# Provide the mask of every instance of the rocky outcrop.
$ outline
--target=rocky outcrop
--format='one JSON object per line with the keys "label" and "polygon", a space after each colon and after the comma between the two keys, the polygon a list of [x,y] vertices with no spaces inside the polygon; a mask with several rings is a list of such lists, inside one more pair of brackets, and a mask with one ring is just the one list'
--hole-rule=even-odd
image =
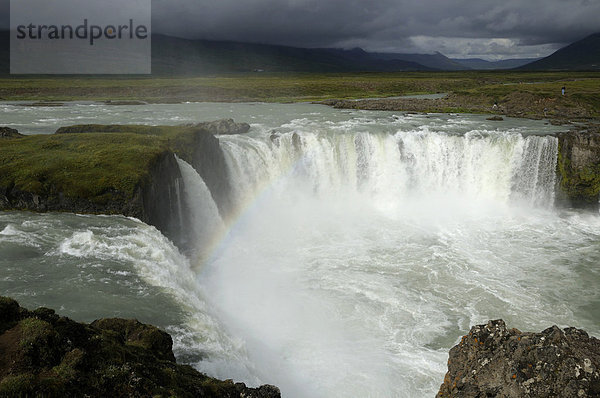
{"label": "rocky outcrop", "polygon": [[143,324],[135,320],[115,319],[102,319],[89,324],[78,323],[67,318],[56,315],[53,310],[45,308],[29,311],[20,307],[16,301],[0,296],[0,396],[6,397],[232,397],[263,398],[280,397],[280,391],[275,387],[266,385],[258,388],[248,388],[244,384],[218,380],[200,373],[191,367],[177,364],[173,355],[171,336],[155,327]]}
{"label": "rocky outcrop", "polygon": [[0,127],[0,139],[9,138],[20,138],[25,136],[21,134],[15,129],[14,129],[7,127]]}
{"label": "rocky outcrop", "polygon": [[6,186],[0,186],[0,209],[12,209],[42,212],[51,211],[96,214],[121,214],[126,216],[135,217],[157,228],[178,245],[183,243],[185,238],[181,231],[186,227],[186,217],[181,216],[186,212],[182,189],[183,185],[181,173],[173,153],[169,151],[163,151],[152,160],[147,174],[139,181],[132,198],[116,189],[111,189],[105,192],[100,197],[77,197],[65,195],[58,187],[52,187],[44,194],[35,193],[18,188],[13,184]]}
{"label": "rocky outcrop", "polygon": [[208,130],[211,134],[220,135],[245,134],[250,130],[250,125],[246,123],[237,123],[232,119],[222,119],[217,121],[199,123],[197,126]]}
{"label": "rocky outcrop", "polygon": [[438,398],[449,397],[473,398],[478,397],[539,397],[588,398],[600,396],[600,341],[580,329],[570,328],[562,330],[555,326],[538,333],[527,333],[514,329],[508,329],[502,320],[495,320],[483,325],[474,326],[458,345],[451,349],[448,362],[448,371],[437,395]]}
{"label": "rocky outcrop", "polygon": [[558,198],[559,202],[574,207],[598,209],[598,204],[600,197],[600,130],[597,126],[581,130],[572,131],[558,135],[559,145],[559,155],[557,168],[560,180],[560,192]]}
{"label": "rocky outcrop", "polygon": [[[185,126],[93,125],[79,125],[59,128],[54,136],[30,137],[23,141],[23,150],[12,145],[13,149],[7,147],[4,164],[0,158],[0,168],[4,175],[0,177],[0,209],[40,211],[61,211],[100,214],[119,214],[135,217],[156,227],[181,248],[187,249],[190,237],[184,232],[189,230],[188,206],[184,193],[183,180],[174,154],[192,165],[205,182],[223,218],[227,219],[232,212],[232,191],[225,158],[218,139],[215,135],[246,133],[251,126],[228,119]],[[29,156],[36,153],[42,153],[53,162],[61,164],[49,170],[22,170],[29,168]],[[102,152],[106,153],[102,160],[93,160]],[[96,167],[92,178],[88,172],[90,167]],[[12,135],[17,132],[9,129],[5,132]],[[127,166],[119,169],[119,162]],[[39,165],[51,162],[45,159]]]}
{"label": "rocky outcrop", "polygon": [[[220,146],[219,140],[215,135],[245,134],[251,127],[246,123],[237,123],[230,119],[203,122],[191,125],[173,127],[185,130],[186,134],[180,134],[169,141],[170,150],[182,159],[192,165],[207,185],[223,218],[227,218],[232,209],[230,181],[224,154]],[[162,126],[134,126],[112,125],[75,125],[77,126],[60,127],[55,134],[73,134],[102,132],[107,133],[133,132],[145,134],[163,135],[168,127]]]}

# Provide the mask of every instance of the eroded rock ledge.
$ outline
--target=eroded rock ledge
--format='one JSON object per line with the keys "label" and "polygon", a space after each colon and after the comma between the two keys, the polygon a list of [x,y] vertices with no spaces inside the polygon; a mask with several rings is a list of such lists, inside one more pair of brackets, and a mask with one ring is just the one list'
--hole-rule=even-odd
{"label": "eroded rock ledge", "polygon": [[115,319],[101,319],[89,324],[79,323],[57,315],[53,310],[45,308],[29,311],[10,298],[0,297],[0,397],[221,397],[270,398],[281,397],[277,387],[267,385],[256,388],[250,388],[241,383],[217,380],[200,373],[190,366],[176,364],[172,349],[172,336],[152,326],[143,324],[135,320]]}
{"label": "eroded rock ledge", "polygon": [[560,186],[558,200],[570,206],[597,210],[600,196],[600,126],[596,125],[572,131],[558,135],[559,145],[559,154],[557,168],[560,179]]}
{"label": "eroded rock ledge", "polygon": [[461,342],[450,350],[447,375],[436,397],[503,397],[507,398],[534,397],[590,398],[600,396],[600,340],[589,336],[585,331],[573,328],[559,329],[556,325],[539,333],[522,332],[516,329],[508,329],[503,320],[493,320],[484,325],[474,326]]}

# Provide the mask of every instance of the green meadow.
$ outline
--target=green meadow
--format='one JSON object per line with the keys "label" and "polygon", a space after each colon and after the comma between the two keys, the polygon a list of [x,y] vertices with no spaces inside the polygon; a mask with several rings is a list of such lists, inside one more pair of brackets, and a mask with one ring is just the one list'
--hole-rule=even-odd
{"label": "green meadow", "polygon": [[374,98],[433,93],[453,93],[465,97],[478,98],[482,97],[499,100],[515,92],[527,93],[539,97],[556,96],[565,85],[570,99],[600,108],[600,72],[474,72],[462,71],[456,72],[350,73],[346,74],[278,74],[256,73],[198,77],[86,77],[82,78],[64,77],[8,78],[0,79],[0,100],[49,101],[92,100],[134,100],[152,102],[211,101],[251,101],[284,102],[317,101],[332,99]]}

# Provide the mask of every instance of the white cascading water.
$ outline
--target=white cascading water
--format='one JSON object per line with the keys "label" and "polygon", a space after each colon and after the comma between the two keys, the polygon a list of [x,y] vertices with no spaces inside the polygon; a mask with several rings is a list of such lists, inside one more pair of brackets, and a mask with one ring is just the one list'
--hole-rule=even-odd
{"label": "white cascading water", "polygon": [[[307,104],[188,104],[126,107],[69,106],[48,109],[62,126],[82,113],[93,123],[178,123],[230,116],[254,123],[248,135],[220,136],[237,208],[224,224],[203,180],[187,162],[178,161],[184,181],[178,200],[188,202],[193,230],[188,232],[197,249],[187,258],[155,228],[125,217],[11,212],[0,214],[0,291],[32,308],[42,304],[79,320],[90,321],[100,316],[136,317],[165,328],[173,337],[177,361],[191,364],[209,375],[256,385],[268,383],[280,386],[284,398],[395,397],[435,397],[447,368],[448,352],[473,325],[502,317],[508,325],[526,331],[540,331],[552,325],[578,327],[599,338],[600,218],[597,214],[553,208],[558,140],[537,133],[556,133],[558,129],[538,121],[507,119],[500,124],[475,115],[395,115],[389,112],[343,111]],[[53,131],[46,124],[26,122],[25,131]],[[10,105],[11,114],[27,108]]]}
{"label": "white cascading water", "polygon": [[553,206],[558,140],[552,136],[522,136],[513,132],[495,133],[472,131],[462,135],[449,135],[426,131],[411,132],[401,131],[394,135],[367,133],[343,134],[305,134],[294,144],[293,134],[279,135],[272,144],[268,139],[237,137],[224,140],[223,144],[229,164],[234,189],[239,202],[244,203],[254,197],[265,185],[278,181],[288,173],[293,173],[292,184],[305,183],[318,195],[325,196],[340,194],[365,194],[369,200],[383,200],[398,205],[407,197],[428,197],[434,195],[458,195],[481,199],[492,199],[504,202],[517,199],[533,205]]}
{"label": "white cascading water", "polygon": [[[498,316],[487,306],[523,299],[523,290],[506,283],[497,293],[489,285],[502,280],[484,260],[491,249],[478,247],[479,240],[510,215],[510,204],[551,208],[554,199],[557,138],[550,136],[523,136],[514,132],[473,131],[458,136],[422,130],[392,134],[366,132],[338,133],[308,131],[229,136],[220,137],[239,211],[226,236],[198,268],[198,282],[214,318],[219,319],[228,336],[239,343],[237,359],[246,358],[243,371],[225,360],[216,365],[208,358],[196,366],[218,377],[238,376],[251,384],[257,381],[279,385],[285,397],[360,397],[430,396],[435,394],[445,370],[445,359],[459,332],[475,322]],[[190,166],[180,161],[186,185],[202,181]],[[203,183],[196,200],[213,202]],[[482,280],[462,278],[465,271],[485,275]],[[206,211],[195,210],[196,216],[203,224]],[[466,291],[473,291],[475,303],[464,297]],[[215,357],[227,357],[227,353],[212,352]],[[218,214],[213,203],[208,213]],[[197,194],[186,188],[188,198]]]}
{"label": "white cascading water", "polygon": [[205,249],[211,246],[211,239],[217,237],[223,232],[224,226],[217,206],[212,197],[210,191],[203,180],[194,168],[189,164],[183,160],[177,157],[176,159],[184,182],[184,190],[190,213],[191,223],[193,230],[187,232],[193,241],[191,246],[194,251],[191,255],[193,262],[203,262],[206,255]]}

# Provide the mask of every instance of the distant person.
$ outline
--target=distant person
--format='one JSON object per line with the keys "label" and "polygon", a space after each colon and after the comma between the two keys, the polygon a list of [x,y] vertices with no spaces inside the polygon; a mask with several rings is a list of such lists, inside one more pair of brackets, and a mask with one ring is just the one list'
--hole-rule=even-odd
{"label": "distant person", "polygon": [[561,90],[563,97],[565,94],[565,89],[566,89],[564,85]]}

